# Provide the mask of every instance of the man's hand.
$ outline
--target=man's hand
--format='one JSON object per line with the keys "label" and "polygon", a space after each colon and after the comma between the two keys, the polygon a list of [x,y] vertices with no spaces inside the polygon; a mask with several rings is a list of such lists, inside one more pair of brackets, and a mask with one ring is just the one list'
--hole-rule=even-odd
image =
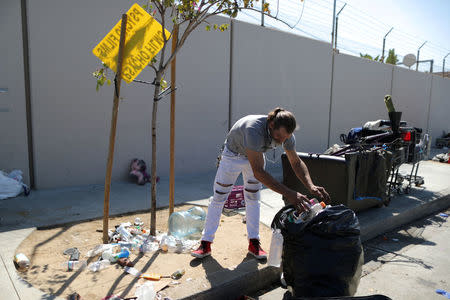
{"label": "man's hand", "polygon": [[323,201],[327,204],[329,204],[331,200],[329,195],[325,189],[323,187],[312,185],[309,189],[311,193],[312,194],[319,198],[322,202]]}
{"label": "man's hand", "polygon": [[310,210],[309,205],[309,199],[304,195],[300,193],[293,191],[286,195],[287,200],[296,207],[297,210],[302,211],[306,211]]}

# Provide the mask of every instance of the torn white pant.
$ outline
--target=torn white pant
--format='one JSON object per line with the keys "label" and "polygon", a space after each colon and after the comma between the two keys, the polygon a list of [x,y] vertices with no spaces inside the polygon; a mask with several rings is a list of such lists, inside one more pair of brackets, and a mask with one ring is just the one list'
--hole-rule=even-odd
{"label": "torn white pant", "polygon": [[226,147],[222,153],[221,160],[216,175],[214,183],[213,198],[208,207],[208,211],[206,219],[205,228],[203,232],[202,240],[212,242],[218,227],[224,204],[229,195],[238,176],[242,172],[244,185],[244,196],[246,208],[246,222],[248,237],[250,239],[259,239],[260,203],[260,192],[262,185],[254,176],[251,166],[246,156],[238,155],[230,151]]}

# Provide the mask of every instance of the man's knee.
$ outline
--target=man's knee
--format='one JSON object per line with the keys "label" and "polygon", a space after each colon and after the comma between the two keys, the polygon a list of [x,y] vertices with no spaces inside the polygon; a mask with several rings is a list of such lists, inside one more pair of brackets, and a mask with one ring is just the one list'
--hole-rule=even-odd
{"label": "man's knee", "polygon": [[249,180],[245,183],[244,192],[244,193],[247,199],[250,200],[255,201],[259,201],[260,197],[260,190],[262,186],[260,182],[253,180]]}
{"label": "man's knee", "polygon": [[218,181],[216,181],[214,185],[214,191],[215,195],[214,200],[220,202],[225,201],[226,195],[230,192],[231,192],[233,184],[222,183]]}

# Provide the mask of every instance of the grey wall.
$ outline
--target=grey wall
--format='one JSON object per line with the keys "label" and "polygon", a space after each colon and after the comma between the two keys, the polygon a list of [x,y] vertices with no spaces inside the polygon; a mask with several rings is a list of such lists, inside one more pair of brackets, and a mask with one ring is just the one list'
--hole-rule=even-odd
{"label": "grey wall", "polygon": [[273,30],[241,22],[235,22],[233,29],[234,40],[233,53],[232,110],[232,122],[248,114],[266,114],[276,106],[281,106],[293,112],[297,119],[301,129],[295,133],[298,151],[314,152],[321,151],[326,147],[327,140],[323,138],[328,133],[328,117],[330,90],[331,48],[325,43],[297,36],[284,32]]}
{"label": "grey wall", "polygon": [[14,0],[3,0],[0,7],[0,88],[8,90],[4,93],[0,93],[0,170],[10,171],[13,169],[21,169],[24,173],[24,181],[28,184],[30,184],[28,158],[28,149],[26,115],[26,108],[25,93],[22,36],[21,11],[20,1]]}
{"label": "grey wall", "polygon": [[[85,0],[70,6],[70,14],[67,14],[68,2],[47,0],[38,2],[30,1],[30,28],[31,68],[33,103],[34,148],[36,160],[36,187],[41,188],[78,185],[104,182],[112,106],[113,87],[103,87],[99,92],[95,92],[95,81],[91,74],[100,65],[99,61],[91,52],[94,47],[109,31],[118,20],[121,13],[128,9],[129,3],[121,1],[112,1],[105,5]],[[201,172],[213,169],[218,146],[225,135],[228,112],[228,77],[229,33],[206,32],[202,26],[199,33],[194,33],[178,57],[178,78],[176,136],[176,173]],[[131,159],[135,157],[143,158],[150,164],[151,146],[152,86],[133,83],[129,85],[123,83],[118,119],[113,172],[112,180],[122,180],[126,177]],[[157,153],[159,176],[168,175],[169,157],[169,136],[170,96],[159,102],[157,135],[158,145]],[[136,79],[153,81],[153,71],[148,67]],[[201,44],[202,55],[197,52]],[[169,72],[165,78],[171,78]]]}
{"label": "grey wall", "polygon": [[384,102],[384,95],[390,94],[393,66],[343,54],[335,55],[335,71],[333,89],[330,140],[330,145],[339,142],[339,137],[341,133],[347,133],[350,128],[363,126],[365,122],[373,120],[383,119],[387,118],[386,108]]}
{"label": "grey wall", "polygon": [[437,76],[433,76],[432,83],[432,89],[431,94],[432,94],[430,114],[430,122],[431,131],[430,129],[431,136],[433,140],[433,145],[436,138],[440,138],[442,136],[443,132],[450,133],[450,123],[449,119],[450,105],[450,79]]}
{"label": "grey wall", "polygon": [[392,96],[397,111],[402,111],[402,120],[408,121],[409,124],[413,126],[423,128],[424,132],[428,130],[427,125],[429,105],[430,98],[431,78],[432,75],[399,68],[395,68],[393,78],[393,87]]}
{"label": "grey wall", "polygon": [[[328,133],[332,56],[329,44],[279,31],[235,21],[228,32],[206,32],[203,25],[194,32],[179,54],[177,62],[176,147],[175,167],[177,175],[209,172],[215,170],[215,158],[227,132],[230,113],[232,123],[244,115],[257,113],[264,114],[276,106],[282,106],[294,112],[301,127],[296,133],[298,151],[321,152],[326,148],[328,134],[332,143],[337,142],[340,134],[369,121],[387,117],[382,96],[392,92],[397,109],[403,111],[403,118],[415,126],[430,130],[435,137],[444,130],[449,131],[449,80],[429,75],[341,54],[335,54],[334,86],[332,94],[331,129]],[[112,108],[113,88],[106,86],[95,92],[95,79],[90,75],[101,64],[91,51],[129,7],[130,3],[119,0],[101,1],[80,0],[75,3],[68,1],[42,0],[28,2],[31,92],[36,184],[37,189],[100,183],[104,182]],[[8,94],[0,94],[0,169],[20,168],[28,173],[25,102],[20,14],[20,6],[14,1],[9,0],[0,4],[1,37],[11,42],[0,48],[0,86],[9,88]],[[128,85],[123,82],[118,122],[113,173],[113,181],[126,179],[130,160],[135,157],[143,158],[150,164],[151,144],[152,86],[134,83]],[[169,176],[169,138],[170,96],[159,102],[158,119],[158,176]],[[147,67],[137,79],[153,81],[153,71]],[[219,17],[210,22],[220,24],[230,20]],[[233,109],[229,113],[229,100]],[[165,78],[170,80],[170,71]]]}

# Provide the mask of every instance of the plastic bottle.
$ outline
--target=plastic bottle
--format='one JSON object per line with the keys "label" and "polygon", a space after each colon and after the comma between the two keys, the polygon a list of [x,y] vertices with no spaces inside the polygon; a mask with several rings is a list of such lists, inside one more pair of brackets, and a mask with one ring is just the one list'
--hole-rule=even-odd
{"label": "plastic bottle", "polygon": [[167,235],[163,235],[159,244],[160,249],[164,252],[176,252],[177,248],[177,241],[175,237],[173,236]]}
{"label": "plastic bottle", "polygon": [[102,260],[107,260],[111,262],[111,263],[115,263],[116,262],[118,258],[116,257],[117,253],[113,252],[112,249],[110,249],[103,252],[101,258],[102,256]]}
{"label": "plastic bottle", "polygon": [[87,252],[85,256],[88,257],[93,257],[104,252],[105,251],[118,247],[120,247],[119,244],[115,243],[113,244],[101,244],[96,246],[92,249]]}
{"label": "plastic bottle", "polygon": [[104,269],[110,266],[111,264],[109,260],[101,260],[92,263],[88,265],[88,269],[93,272],[96,272]]}
{"label": "plastic bottle", "polygon": [[[292,223],[293,222],[299,223],[303,221],[308,212],[299,213],[298,211],[294,210],[288,215],[288,221]],[[305,204],[307,205],[309,209],[316,204],[320,202],[315,198],[313,198],[309,200],[309,204]],[[303,216],[300,215],[304,214],[303,215]]]}
{"label": "plastic bottle", "polygon": [[185,273],[185,269],[179,269],[177,270],[173,273],[172,273],[170,277],[175,280],[177,280],[181,278]]}
{"label": "plastic bottle", "polygon": [[66,261],[61,264],[61,266],[64,270],[69,271],[81,269],[83,269],[87,266],[87,262],[85,261]]}
{"label": "plastic bottle", "polygon": [[280,267],[283,245],[283,237],[279,228],[275,230],[273,230],[269,253],[268,262],[268,266]]}
{"label": "plastic bottle", "polygon": [[142,274],[141,273],[140,271],[133,267],[125,267],[125,271],[130,274],[136,277],[138,277]]}
{"label": "plastic bottle", "polygon": [[310,207],[314,205],[319,203],[319,201],[315,198],[313,198],[309,200],[310,204]]}
{"label": "plastic bottle", "polygon": [[119,241],[119,246],[120,244],[121,248],[128,248],[130,251],[135,252],[139,251],[140,245],[143,243],[135,239],[132,239],[134,240],[129,242]]}
{"label": "plastic bottle", "polygon": [[123,247],[125,248],[122,248],[120,252],[115,254],[115,258],[117,259],[122,258],[128,258],[130,254],[129,250],[128,249],[128,248]]}
{"label": "plastic bottle", "polygon": [[326,206],[326,205],[323,201],[312,206],[311,206],[309,211],[305,211],[300,214],[295,222],[296,223],[308,222],[309,221],[312,219],[323,210]]}
{"label": "plastic bottle", "polygon": [[159,243],[155,242],[145,242],[140,246],[139,251],[143,253],[154,252],[156,252],[159,248],[160,247]]}
{"label": "plastic bottle", "polygon": [[204,227],[206,216],[206,214],[203,209],[197,206],[195,206],[186,211],[176,212],[171,215],[169,219],[169,230],[170,234],[180,239],[198,239],[201,237],[201,233]]}
{"label": "plastic bottle", "polygon": [[116,230],[121,236],[122,240],[127,241],[131,241],[133,237],[131,233],[125,228],[124,224],[121,224]]}

